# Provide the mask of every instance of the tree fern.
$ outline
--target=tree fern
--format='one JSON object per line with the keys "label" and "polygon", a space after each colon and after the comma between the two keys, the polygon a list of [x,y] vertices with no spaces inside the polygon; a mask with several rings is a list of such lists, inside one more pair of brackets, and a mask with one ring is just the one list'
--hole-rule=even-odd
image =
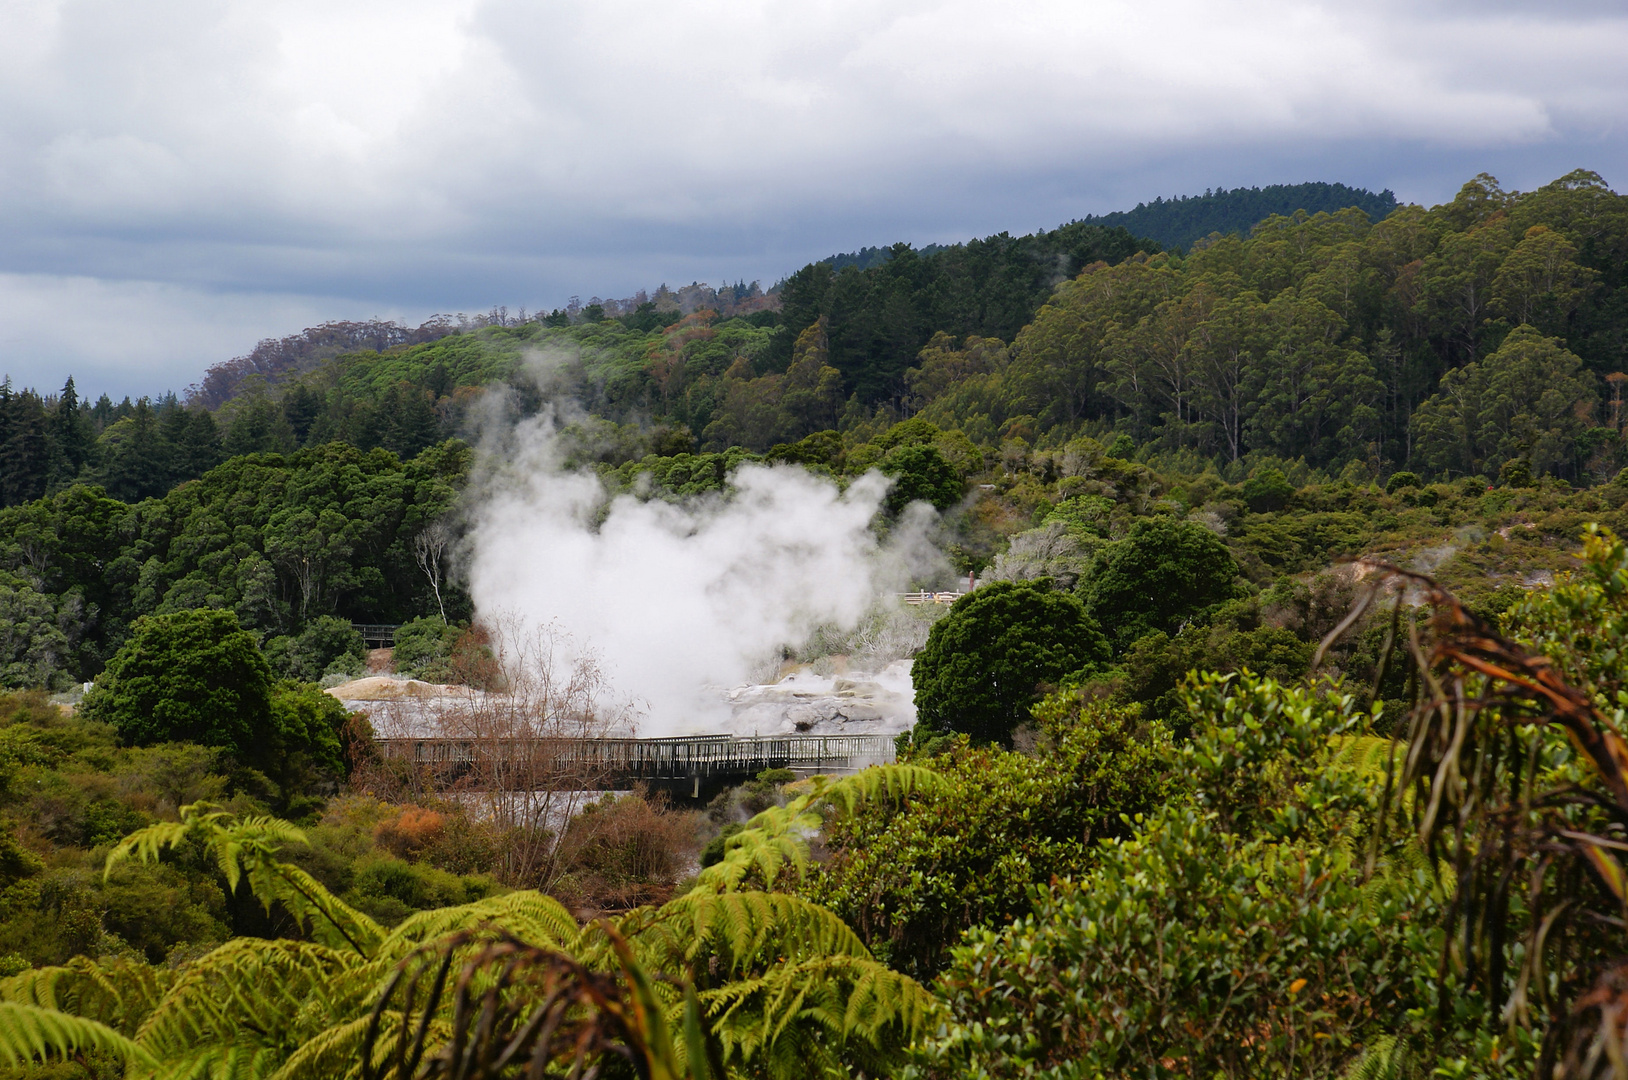
{"label": "tree fern", "polygon": [[76,956],[65,965],[31,970],[0,981],[0,1000],[60,1011],[101,1022],[128,1036],[133,1036],[139,1024],[159,1001],[174,976],[170,970],[119,957],[101,961]]}
{"label": "tree fern", "polygon": [[127,1062],[143,1065],[154,1064],[150,1055],[137,1043],[105,1024],[52,1009],[9,1001],[0,1001],[0,1060],[13,1067],[55,1057],[68,1057],[86,1050],[96,1050],[111,1054]]}
{"label": "tree fern", "polygon": [[771,1076],[795,1078],[836,1067],[833,1049],[857,1049],[866,1065],[878,1061],[886,1050],[904,1047],[926,1032],[937,1015],[937,1001],[919,984],[865,957],[829,956],[777,965],[758,978],[737,981],[701,996],[714,1032],[723,1047],[725,1061],[750,1062]]}
{"label": "tree fern", "polygon": [[670,970],[706,958],[729,971],[748,971],[774,959],[834,955],[870,958],[870,954],[857,935],[839,917],[822,906],[794,895],[775,893],[737,893],[715,894],[696,892],[675,899],[644,918],[634,915],[625,918],[621,927],[636,950],[659,969]]}
{"label": "tree fern", "polygon": [[[764,812],[690,894],[583,929],[557,900],[530,891],[414,915],[389,931],[345,904],[304,871],[274,858],[283,845],[305,842],[298,828],[270,818],[239,818],[203,803],[183,807],[181,821],[150,826],[126,838],[108,857],[108,873],[124,860],[152,861],[192,837],[206,844],[231,887],[243,884],[268,908],[278,903],[293,914],[311,941],[237,938],[171,972],[126,960],[84,960],[0,982],[0,1000],[20,1018],[7,1026],[2,1054],[17,1062],[88,1047],[120,1054],[142,1080],[329,1080],[336,1077],[485,1076],[524,1060],[573,1066],[550,1041],[567,1029],[585,1037],[592,1052],[631,1055],[645,1075],[702,1078],[727,1060],[774,1077],[806,1076],[810,1063],[878,1072],[924,1024],[932,1002],[921,986],[878,965],[849,927],[829,910],[795,896],[740,889],[747,880],[767,885],[808,860],[807,836],[831,814],[849,812],[867,799],[900,799],[943,782],[927,769],[891,765],[833,782],[820,778],[792,803]],[[565,1002],[563,1013],[538,1013],[536,1001]],[[425,981],[432,956],[440,974]]]}
{"label": "tree fern", "polygon": [[782,869],[788,865],[800,870],[808,862],[808,838],[824,824],[826,812],[851,813],[860,803],[885,798],[899,801],[915,793],[943,790],[950,782],[937,773],[920,766],[898,764],[872,767],[834,782],[826,777],[812,777],[810,790],[781,807],[770,807],[747,822],[743,830],[726,841],[723,859],[700,873],[697,888],[721,891],[740,888],[754,871],[765,888],[772,888]]}
{"label": "tree fern", "polygon": [[245,878],[252,892],[268,910],[279,903],[321,942],[336,948],[349,948],[367,957],[384,937],[384,931],[372,918],[342,902],[301,868],[272,858],[286,843],[309,843],[303,833],[290,823],[269,817],[240,818],[203,802],[182,806],[179,821],[156,823],[130,835],[109,853],[103,876],[109,875],[117,864],[128,859],[156,862],[165,848],[173,848],[193,835],[201,838],[210,849],[232,892]]}
{"label": "tree fern", "polygon": [[334,1013],[347,1005],[331,993],[337,976],[356,961],[352,954],[307,942],[237,938],[189,964],[137,1031],[136,1040],[160,1059],[180,1059],[199,1046],[236,1044],[244,1033],[252,1033],[255,1045],[290,1053],[307,1038],[331,1025]]}

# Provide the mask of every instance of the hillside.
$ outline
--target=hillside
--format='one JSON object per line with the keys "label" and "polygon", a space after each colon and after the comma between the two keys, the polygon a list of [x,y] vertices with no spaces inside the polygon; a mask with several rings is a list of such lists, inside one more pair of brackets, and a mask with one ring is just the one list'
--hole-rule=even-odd
{"label": "hillside", "polygon": [[[799,270],[770,298],[752,285],[421,327],[329,326],[263,348],[210,383],[221,399],[111,401],[0,386],[0,1054],[6,1076],[226,1075],[341,1076],[377,1061],[396,1080],[442,1073],[457,1052],[481,1075],[599,1069],[666,1077],[945,1076],[1536,1076],[1599,1047],[1585,1010],[1619,992],[1627,747],[1605,709],[1628,690],[1628,442],[1620,409],[1628,335],[1628,201],[1581,171],[1521,194],[1478,176],[1445,206],[1279,214],[1182,254],[1097,223]],[[880,718],[857,674],[862,659],[909,660],[916,724],[889,746],[899,761],[833,779],[779,769],[655,794],[569,749],[633,716],[610,672],[671,669],[689,710],[703,661],[739,645],[774,683],[737,700],[807,732]],[[433,684],[442,739],[389,741],[339,688],[369,670]],[[949,586],[952,576],[978,586],[949,606],[900,604],[892,589]],[[924,542],[938,550],[899,583],[869,573]],[[1506,1008],[1537,977],[1554,1006]],[[501,603],[550,620],[532,639]],[[821,713],[799,668],[842,705]]]}
{"label": "hillside", "polygon": [[1311,214],[1332,213],[1354,206],[1376,221],[1397,209],[1398,203],[1389,189],[1378,194],[1338,183],[1310,182],[1292,185],[1272,185],[1262,188],[1219,188],[1198,196],[1182,196],[1139,204],[1132,210],[1084,217],[1083,223],[1125,228],[1136,235],[1149,238],[1170,249],[1187,250],[1211,234],[1246,236],[1256,224],[1274,215],[1291,216],[1300,210]]}

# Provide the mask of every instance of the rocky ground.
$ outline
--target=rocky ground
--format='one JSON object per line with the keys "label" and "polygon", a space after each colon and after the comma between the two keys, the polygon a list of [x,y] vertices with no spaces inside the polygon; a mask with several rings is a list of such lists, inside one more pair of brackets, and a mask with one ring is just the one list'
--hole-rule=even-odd
{"label": "rocky ground", "polygon": [[[916,722],[909,660],[897,661],[874,673],[852,671],[836,674],[819,674],[807,667],[792,670],[774,683],[742,686],[720,692],[729,711],[703,733],[724,732],[742,737],[790,734],[899,734]],[[465,687],[447,686],[380,674],[329,687],[328,692],[352,711],[366,712],[380,737],[422,737],[440,734],[441,720],[451,712],[477,708],[484,695]]]}

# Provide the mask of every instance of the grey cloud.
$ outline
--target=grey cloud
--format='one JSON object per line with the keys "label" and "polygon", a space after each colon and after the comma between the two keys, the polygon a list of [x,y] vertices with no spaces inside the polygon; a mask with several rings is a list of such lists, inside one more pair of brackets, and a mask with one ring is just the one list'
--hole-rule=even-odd
{"label": "grey cloud", "polygon": [[[168,362],[191,370],[321,318],[562,303],[569,294],[623,294],[667,280],[776,277],[819,255],[868,243],[942,241],[1007,229],[1019,232],[1206,186],[1327,179],[1395,189],[1402,198],[1437,202],[1482,168],[1525,188],[1581,165],[1621,178],[1628,93],[1628,21],[1612,3],[1374,3],[1025,2],[829,0],[825,3],[535,3],[522,0],[156,1],[38,0],[8,6],[0,49],[0,307],[13,321],[0,338],[0,364],[48,385],[62,363],[129,364],[134,384],[155,340],[169,339]],[[129,348],[84,346],[48,328],[72,313],[88,282],[119,300]]]}

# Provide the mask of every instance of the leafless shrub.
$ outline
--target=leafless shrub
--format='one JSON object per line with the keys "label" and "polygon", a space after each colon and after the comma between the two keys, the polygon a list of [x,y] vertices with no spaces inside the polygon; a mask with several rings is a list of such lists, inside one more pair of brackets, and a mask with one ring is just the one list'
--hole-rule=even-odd
{"label": "leafless shrub", "polygon": [[614,700],[597,658],[553,623],[527,633],[517,619],[505,617],[488,621],[456,660],[465,667],[463,684],[438,697],[386,703],[372,720],[387,748],[362,781],[381,797],[417,802],[449,797],[501,836],[495,873],[510,884],[549,890],[566,869],[566,847],[560,842],[574,816],[614,779],[613,765],[586,741],[632,730],[632,707]]}

